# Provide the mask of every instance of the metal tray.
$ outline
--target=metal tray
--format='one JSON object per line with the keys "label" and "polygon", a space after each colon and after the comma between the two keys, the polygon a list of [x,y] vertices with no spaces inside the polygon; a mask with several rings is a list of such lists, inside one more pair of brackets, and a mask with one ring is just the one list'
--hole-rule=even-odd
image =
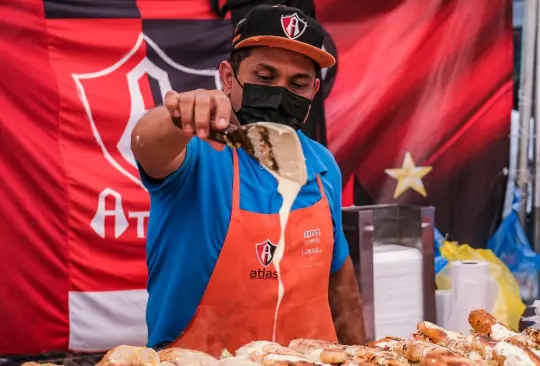
{"label": "metal tray", "polygon": [[389,204],[388,205],[360,206],[347,207],[342,209],[343,228],[349,245],[350,255],[354,265],[364,306],[364,316],[367,340],[374,340],[375,334],[375,320],[373,274],[373,245],[375,241],[379,244],[396,244],[416,248],[421,251],[423,258],[423,300],[424,320],[435,322],[436,318],[435,307],[434,251],[434,219],[435,211],[434,207],[425,207]]}

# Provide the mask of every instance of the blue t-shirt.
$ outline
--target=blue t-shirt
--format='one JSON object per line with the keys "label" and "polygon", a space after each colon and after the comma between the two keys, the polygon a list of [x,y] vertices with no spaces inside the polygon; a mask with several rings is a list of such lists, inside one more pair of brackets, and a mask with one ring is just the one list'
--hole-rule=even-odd
{"label": "blue t-shirt", "polygon": [[[148,227],[147,244],[148,288],[149,297],[147,306],[148,346],[153,347],[174,341],[190,322],[201,300],[217,260],[227,233],[231,214],[232,200],[233,166],[232,149],[227,147],[222,151],[216,151],[204,140],[193,138],[187,146],[186,156],[182,166],[163,181],[158,183],[149,179],[141,172],[142,179],[150,194],[151,206]],[[333,220],[335,241],[331,271],[335,272],[341,268],[348,255],[348,246],[343,233],[341,214],[341,198],[342,184],[340,170],[332,155],[326,148],[298,132],[306,160],[309,181],[301,190],[293,205],[293,210],[310,206],[322,199],[315,175],[320,174],[329,203]],[[239,149],[238,154],[240,173],[240,209],[265,214],[277,214],[283,200],[277,190],[277,181],[243,150]]]}

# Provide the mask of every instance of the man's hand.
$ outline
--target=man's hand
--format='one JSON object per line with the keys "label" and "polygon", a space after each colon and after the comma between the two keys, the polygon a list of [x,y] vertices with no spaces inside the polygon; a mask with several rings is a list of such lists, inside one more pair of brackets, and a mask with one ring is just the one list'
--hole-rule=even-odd
{"label": "man's hand", "polygon": [[[181,166],[185,157],[185,149],[190,139],[195,135],[201,138],[207,138],[210,129],[221,130],[226,129],[232,119],[237,123],[228,97],[221,90],[198,90],[179,93],[172,91],[166,93],[163,107],[157,107],[141,118],[133,130],[131,148],[137,160],[142,166],[147,174],[156,179],[164,178]],[[219,150],[223,149],[223,145],[215,142],[211,145]]]}
{"label": "man's hand", "polygon": [[198,90],[179,93],[172,91],[167,92],[165,96],[165,105],[172,117],[177,118],[183,132],[188,136],[196,135],[201,138],[206,138],[210,129],[224,130],[227,127],[232,115],[232,107],[229,99],[221,90],[208,90],[198,89]]}

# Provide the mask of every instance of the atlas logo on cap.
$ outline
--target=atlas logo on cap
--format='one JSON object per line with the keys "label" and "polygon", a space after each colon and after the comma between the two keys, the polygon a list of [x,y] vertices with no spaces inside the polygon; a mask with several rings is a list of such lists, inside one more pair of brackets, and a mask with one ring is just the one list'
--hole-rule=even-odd
{"label": "atlas logo on cap", "polygon": [[283,15],[281,18],[281,24],[284,31],[287,37],[294,40],[300,37],[304,33],[307,28],[307,22],[299,17],[297,13],[290,15]]}

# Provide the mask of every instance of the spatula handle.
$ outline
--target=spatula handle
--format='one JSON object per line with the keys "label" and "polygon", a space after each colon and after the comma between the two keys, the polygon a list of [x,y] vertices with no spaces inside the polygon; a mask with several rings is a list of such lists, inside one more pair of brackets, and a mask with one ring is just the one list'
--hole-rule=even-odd
{"label": "spatula handle", "polygon": [[210,129],[208,139],[221,143],[225,144],[231,147],[238,148],[243,148],[249,151],[254,149],[247,133],[249,127],[233,125],[230,125],[224,130],[219,131],[214,129]]}

